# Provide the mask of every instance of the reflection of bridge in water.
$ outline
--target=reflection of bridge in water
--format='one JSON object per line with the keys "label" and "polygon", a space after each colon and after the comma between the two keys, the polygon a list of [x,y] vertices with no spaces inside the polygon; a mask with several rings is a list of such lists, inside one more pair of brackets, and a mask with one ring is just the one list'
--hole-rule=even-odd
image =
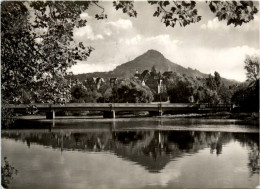
{"label": "reflection of bridge in water", "polygon": [[21,113],[28,111],[28,109],[33,108],[39,110],[37,111],[46,112],[46,118],[55,118],[55,112],[62,111],[102,111],[105,118],[115,118],[115,112],[127,112],[144,111],[148,111],[152,115],[157,115],[161,116],[164,112],[183,113],[193,113],[209,111],[230,111],[232,106],[223,104],[217,105],[202,104],[188,103],[168,103],[170,104],[160,103],[153,104],[147,103],[68,103],[63,105],[57,104],[35,104],[27,105],[23,104],[17,105],[10,105],[7,107],[14,110],[14,112]]}

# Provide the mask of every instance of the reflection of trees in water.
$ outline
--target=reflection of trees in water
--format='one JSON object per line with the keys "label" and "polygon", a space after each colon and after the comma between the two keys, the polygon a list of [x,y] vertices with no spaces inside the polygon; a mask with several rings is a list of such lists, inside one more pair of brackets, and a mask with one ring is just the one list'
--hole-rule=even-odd
{"label": "reflection of trees in water", "polygon": [[248,166],[250,170],[252,176],[255,173],[259,173],[260,160],[259,159],[259,134],[245,133],[235,133],[234,135],[234,139],[238,141],[244,147],[245,147],[249,148],[249,152],[248,156],[249,160]]}
{"label": "reflection of trees in water", "polygon": [[260,167],[259,158],[259,149],[258,145],[254,145],[250,147],[251,149],[249,153],[249,161],[248,166],[250,169],[251,175],[253,175],[255,173],[259,173],[259,165]]}
{"label": "reflection of trees in water", "polygon": [[195,153],[199,150],[204,148],[209,147],[212,154],[216,149],[216,155],[221,154],[222,150],[222,146],[224,143],[228,143],[232,138],[232,137],[231,133],[211,132],[205,132],[183,131],[173,131],[175,132],[169,131],[159,131],[155,132],[154,137],[150,144],[146,147],[146,153],[147,155],[147,151],[156,152],[156,149],[161,149],[157,152],[165,151],[168,154],[175,154],[180,155],[180,153]]}
{"label": "reflection of trees in water", "polygon": [[209,148],[211,153],[221,154],[223,145],[227,144],[232,140],[238,141],[241,145],[250,149],[248,166],[253,174],[259,172],[259,165],[258,161],[259,157],[259,138],[258,133],[239,133],[217,132],[187,131],[154,131],[150,130],[142,131],[96,131],[72,133],[64,131],[60,132],[48,132],[44,133],[30,132],[3,132],[1,137],[25,141],[30,148],[30,143],[34,143],[55,148],[72,150],[95,151],[111,151],[119,156],[141,164],[151,171],[160,170],[172,159],[185,155],[187,153],[197,153],[200,149]]}

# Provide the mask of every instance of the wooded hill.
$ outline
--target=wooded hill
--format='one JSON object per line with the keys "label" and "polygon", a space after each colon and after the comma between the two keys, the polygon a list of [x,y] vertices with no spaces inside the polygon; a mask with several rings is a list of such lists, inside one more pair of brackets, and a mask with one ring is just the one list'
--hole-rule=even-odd
{"label": "wooded hill", "polygon": [[[113,70],[108,72],[99,72],[87,73],[70,76],[71,77],[69,78],[78,79],[83,82],[86,78],[93,77],[100,77],[105,78],[105,79],[114,77],[119,78],[129,78],[133,77],[136,72],[136,70],[140,73],[141,73],[145,70],[150,70],[154,65],[158,72],[164,73],[166,71],[172,71],[177,73],[182,76],[185,75],[188,77],[199,78],[207,78],[209,74],[206,74],[199,71],[195,69],[190,68],[186,68],[177,64],[172,62],[166,58],[165,59],[164,55],[159,52],[155,50],[148,50],[147,52],[137,57],[131,61],[122,64],[118,66]],[[222,80],[225,84],[226,85],[231,85],[240,83],[238,81],[222,78]]]}

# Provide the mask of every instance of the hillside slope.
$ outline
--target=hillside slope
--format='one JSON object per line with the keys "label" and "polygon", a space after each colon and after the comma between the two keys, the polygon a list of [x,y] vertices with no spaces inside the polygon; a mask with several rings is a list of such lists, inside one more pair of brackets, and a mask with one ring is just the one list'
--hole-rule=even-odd
{"label": "hillside slope", "polygon": [[[80,80],[84,80],[88,77],[97,77],[108,78],[112,77],[123,78],[129,78],[133,76],[137,70],[141,73],[145,70],[151,70],[152,67],[155,66],[156,70],[161,72],[162,73],[166,71],[172,71],[177,73],[181,75],[186,75],[192,77],[197,77],[204,78],[208,76],[208,74],[201,73],[200,71],[189,68],[185,68],[177,64],[172,62],[164,57],[161,53],[155,50],[148,50],[147,52],[137,57],[131,61],[122,64],[116,67],[113,71],[105,72],[97,72],[82,74],[74,75],[73,78],[76,78]],[[231,84],[235,84],[239,83],[237,81],[225,79],[223,78],[226,84],[231,85]]]}

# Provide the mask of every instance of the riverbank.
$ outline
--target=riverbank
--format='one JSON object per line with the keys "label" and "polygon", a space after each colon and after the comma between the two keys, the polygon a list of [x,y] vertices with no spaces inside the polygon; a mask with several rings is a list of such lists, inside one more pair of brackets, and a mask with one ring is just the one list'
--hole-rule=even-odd
{"label": "riverbank", "polygon": [[193,114],[185,114],[167,115],[163,115],[162,117],[182,118],[196,118],[213,119],[235,119],[241,121],[238,123],[242,124],[257,125],[259,125],[259,115],[257,112],[243,113],[222,112],[221,112],[215,112],[217,113],[213,113]]}
{"label": "riverbank", "polygon": [[[173,114],[175,115],[167,114],[162,116],[158,116],[158,117],[167,118],[193,118],[214,119],[232,119],[239,120],[240,124],[259,125],[259,115],[257,112],[249,113],[241,113],[221,112],[217,112],[215,113],[204,113],[200,114],[196,113],[182,114]],[[96,119],[100,119],[104,120],[103,116],[99,115],[82,115],[80,116],[56,116],[56,120],[65,119],[83,119],[87,120]],[[42,115],[27,115],[23,116],[19,116],[15,118],[18,120],[42,120],[46,119],[46,117]],[[143,114],[138,115],[136,114],[129,114],[125,115],[117,115],[116,118],[147,118],[150,116]]]}

